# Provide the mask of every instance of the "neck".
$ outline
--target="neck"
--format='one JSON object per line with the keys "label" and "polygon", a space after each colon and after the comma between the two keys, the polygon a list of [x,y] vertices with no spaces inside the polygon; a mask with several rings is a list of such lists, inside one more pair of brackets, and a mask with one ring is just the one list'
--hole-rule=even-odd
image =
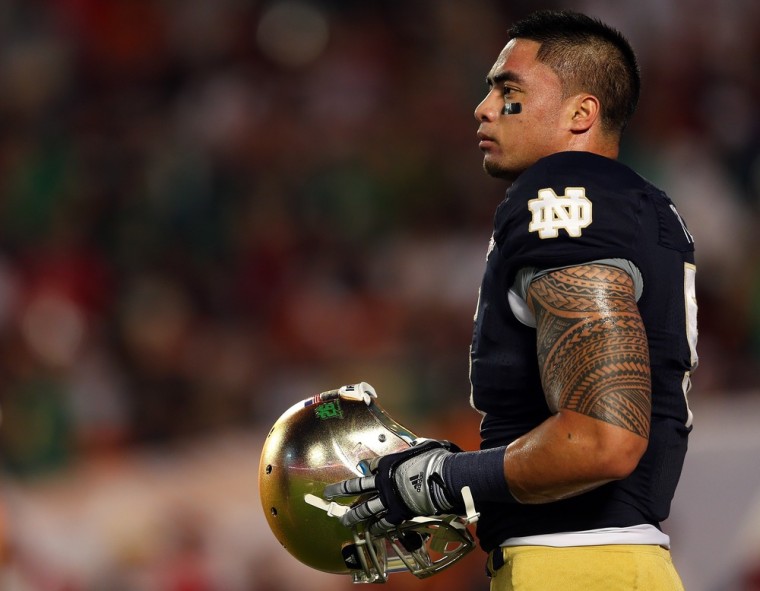
{"label": "neck", "polygon": [[570,140],[567,144],[566,151],[582,151],[589,152],[613,159],[617,159],[619,152],[619,141],[617,137],[612,137],[608,134],[588,133],[572,135]]}

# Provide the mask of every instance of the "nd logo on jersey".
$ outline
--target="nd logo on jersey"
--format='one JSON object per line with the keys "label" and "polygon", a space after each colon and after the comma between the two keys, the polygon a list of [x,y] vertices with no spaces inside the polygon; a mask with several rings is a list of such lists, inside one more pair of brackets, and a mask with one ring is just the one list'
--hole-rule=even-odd
{"label": "nd logo on jersey", "polygon": [[570,237],[580,237],[582,229],[587,227],[592,221],[592,204],[585,194],[585,187],[566,187],[565,195],[559,196],[550,188],[538,190],[538,198],[528,201],[528,206],[532,214],[532,220],[529,225],[528,232],[538,232],[539,238],[556,238],[560,229],[565,230]]}

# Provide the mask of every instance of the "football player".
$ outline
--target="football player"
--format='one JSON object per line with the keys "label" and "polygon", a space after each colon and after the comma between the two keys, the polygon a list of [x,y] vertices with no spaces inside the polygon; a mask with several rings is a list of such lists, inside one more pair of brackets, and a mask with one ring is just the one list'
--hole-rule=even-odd
{"label": "football player", "polygon": [[562,11],[540,11],[515,24],[487,77],[488,92],[475,111],[485,172],[511,183],[497,210],[476,312],[471,350],[472,405],[483,414],[481,451],[461,452],[441,442],[427,442],[380,458],[371,474],[329,485],[324,492],[329,499],[366,492],[371,495],[339,518],[344,525],[388,529],[415,516],[464,512],[463,490],[470,491],[480,517],[476,532],[488,559],[492,590],[674,590],[683,588],[669,554],[670,540],[660,525],[668,515],[685,456],[692,419],[687,400],[691,373],[697,365],[694,240],[668,195],[617,160],[621,136],[637,105],[640,83],[637,60],[629,42],[616,30],[583,14]]}

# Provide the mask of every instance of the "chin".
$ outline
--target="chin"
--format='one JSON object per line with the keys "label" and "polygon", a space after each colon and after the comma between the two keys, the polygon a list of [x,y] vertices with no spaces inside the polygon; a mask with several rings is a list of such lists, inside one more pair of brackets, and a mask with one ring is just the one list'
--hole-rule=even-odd
{"label": "chin", "polygon": [[493,161],[484,158],[483,165],[484,171],[490,176],[496,178],[512,181],[516,179],[520,172],[504,167]]}

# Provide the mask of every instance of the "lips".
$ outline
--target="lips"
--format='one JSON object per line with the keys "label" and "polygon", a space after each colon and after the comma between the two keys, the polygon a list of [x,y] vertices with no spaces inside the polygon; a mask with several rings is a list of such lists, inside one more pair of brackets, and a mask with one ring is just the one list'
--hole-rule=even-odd
{"label": "lips", "polygon": [[488,149],[495,146],[497,143],[494,137],[487,134],[481,131],[477,131],[477,136],[479,140],[479,145],[478,143],[480,149]]}

